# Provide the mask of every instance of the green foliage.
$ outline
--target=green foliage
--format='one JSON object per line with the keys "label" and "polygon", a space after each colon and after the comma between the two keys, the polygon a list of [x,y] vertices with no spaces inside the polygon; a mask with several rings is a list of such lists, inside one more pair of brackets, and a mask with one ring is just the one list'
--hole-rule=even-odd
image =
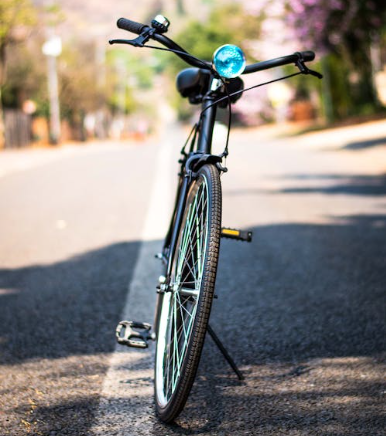
{"label": "green foliage", "polygon": [[[35,23],[35,11],[30,1],[28,0],[1,0],[0,5],[0,147],[2,147],[4,140],[3,106],[3,89],[6,78],[6,50],[8,45],[13,42],[25,38],[23,32],[23,28],[30,26]],[[15,31],[19,29],[19,33]]]}
{"label": "green foliage", "polygon": [[48,99],[47,93],[46,64],[46,60],[41,52],[41,40],[31,41],[27,44],[19,44],[9,51],[8,57],[7,68],[8,72],[6,81],[4,86],[3,99],[4,105],[8,107],[20,107],[25,99],[33,99],[37,104],[39,113],[40,109]]}
{"label": "green foliage", "polygon": [[7,45],[15,35],[12,33],[17,26],[32,26],[36,21],[36,15],[35,10],[30,0],[1,0],[0,5],[0,46]]}
{"label": "green foliage", "polygon": [[[122,48],[116,48],[107,52],[106,65],[106,103],[113,112],[123,110],[126,114],[134,111],[136,107],[136,103],[132,91],[133,87],[145,88],[150,86],[150,72],[146,73],[146,69],[141,62],[134,60],[129,50]],[[144,71],[144,75],[138,80],[139,72]]]}
{"label": "green foliage", "polygon": [[326,0],[287,0],[288,10],[285,18],[292,27],[300,42],[313,49],[318,53],[324,52],[327,56],[324,63],[332,104],[332,119],[339,119],[353,115],[373,113],[380,109],[374,89],[372,62],[370,50],[371,45],[384,35],[386,27],[386,2],[371,0],[337,0],[333,2]]}
{"label": "green foliage", "polygon": [[353,104],[353,98],[350,89],[350,85],[348,79],[350,72],[348,65],[343,60],[341,57],[335,54],[331,54],[326,57],[325,62],[328,69],[329,78],[324,78],[329,81],[331,96],[333,103],[332,109],[333,113],[333,119],[337,120],[345,118],[345,117],[357,114],[358,106]]}
{"label": "green foliage", "polygon": [[95,53],[95,47],[93,43],[80,43],[74,44],[70,42],[64,46],[63,51],[58,61],[59,89],[59,98],[61,105],[62,115],[70,119],[79,117],[79,114],[93,111],[97,109],[99,104],[104,101],[103,93],[98,84],[97,76],[98,72],[97,67],[94,61]]}
{"label": "green foliage", "polygon": [[65,14],[59,5],[55,3],[53,3],[44,7],[42,11],[41,10],[42,16],[42,18],[46,26],[54,27],[65,21],[66,17]]}
{"label": "green foliage", "polygon": [[[211,61],[214,51],[219,47],[225,44],[231,43],[240,46],[248,55],[248,51],[246,42],[251,39],[258,39],[261,27],[261,23],[257,18],[245,14],[239,4],[230,4],[214,9],[206,22],[196,20],[188,22],[181,34],[171,37],[186,50],[198,58]],[[165,53],[160,53],[159,58],[164,60],[160,63],[165,67],[167,66],[174,74],[186,67],[186,63],[171,54],[165,56]]]}
{"label": "green foliage", "polygon": [[[189,21],[178,35],[170,35],[170,37],[191,54],[203,60],[211,61],[213,54],[217,48],[225,44],[235,44],[242,48],[251,62],[257,61],[251,55],[248,50],[248,41],[259,38],[261,29],[262,17],[258,18],[246,14],[243,10],[240,4],[228,4],[224,6],[214,8],[206,21],[200,20]],[[158,60],[158,71],[167,71],[168,76],[174,78],[183,69],[189,66],[174,54],[162,52],[156,52],[155,56]],[[192,115],[193,109],[188,104],[185,99],[180,98],[176,93],[172,100],[174,106],[178,111],[180,119],[187,119]],[[170,94],[174,89],[174,82],[170,87]]]}
{"label": "green foliage", "polygon": [[126,48],[114,48],[107,53],[107,66],[110,72],[114,72],[118,63],[121,67],[122,73],[128,80],[131,85],[141,89],[150,89],[152,86],[153,70],[155,66],[156,58],[143,56],[144,53],[139,51],[129,50]]}

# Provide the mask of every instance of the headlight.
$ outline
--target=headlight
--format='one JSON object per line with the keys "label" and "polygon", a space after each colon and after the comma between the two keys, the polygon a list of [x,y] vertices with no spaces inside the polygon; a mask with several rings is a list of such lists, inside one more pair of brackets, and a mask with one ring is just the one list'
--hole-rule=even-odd
{"label": "headlight", "polygon": [[215,69],[220,76],[227,78],[234,78],[239,76],[244,70],[246,65],[246,61],[245,56],[241,49],[234,45],[228,44],[220,47],[216,50],[213,56],[213,64]]}

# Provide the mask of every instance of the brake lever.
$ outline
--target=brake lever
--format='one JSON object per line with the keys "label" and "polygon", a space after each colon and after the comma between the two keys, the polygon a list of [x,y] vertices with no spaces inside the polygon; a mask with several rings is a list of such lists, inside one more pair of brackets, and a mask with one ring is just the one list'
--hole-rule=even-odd
{"label": "brake lever", "polygon": [[136,40],[132,40],[118,39],[112,39],[114,40],[109,40],[109,44],[111,45],[116,44],[125,44],[132,45],[138,47],[144,46],[143,45],[143,44],[141,45],[136,42]]}
{"label": "brake lever", "polygon": [[322,77],[324,76],[320,73],[316,71],[309,69],[305,64],[305,63],[299,60],[296,63],[296,65],[299,69],[302,74],[308,75],[308,74],[316,77],[320,79],[324,78]]}
{"label": "brake lever", "polygon": [[295,63],[299,70],[302,74],[308,75],[308,74],[316,77],[320,79],[324,78],[322,77],[324,76],[320,73],[310,69],[306,66],[304,59],[301,53],[299,52],[295,53],[298,55],[298,59]]}
{"label": "brake lever", "polygon": [[323,79],[323,75],[320,73],[316,71],[309,69],[307,69],[307,73],[304,74],[309,74],[318,78],[319,79]]}
{"label": "brake lever", "polygon": [[148,40],[156,33],[156,29],[153,28],[149,28],[146,30],[136,38],[131,40],[121,39],[117,39],[109,40],[109,45],[116,44],[126,44],[131,45],[135,47],[143,47]]}

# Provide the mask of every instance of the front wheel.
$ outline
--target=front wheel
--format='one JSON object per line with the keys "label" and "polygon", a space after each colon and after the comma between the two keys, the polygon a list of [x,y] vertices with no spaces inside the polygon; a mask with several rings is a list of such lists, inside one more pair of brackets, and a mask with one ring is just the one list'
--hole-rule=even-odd
{"label": "front wheel", "polygon": [[173,257],[169,290],[161,296],[157,330],[157,340],[155,366],[155,399],[157,415],[163,422],[171,422],[177,417],[184,407],[195,378],[203,346],[213,299],[219,252],[221,225],[221,185],[218,170],[212,165],[205,165],[198,171],[198,177],[190,185],[180,232]]}

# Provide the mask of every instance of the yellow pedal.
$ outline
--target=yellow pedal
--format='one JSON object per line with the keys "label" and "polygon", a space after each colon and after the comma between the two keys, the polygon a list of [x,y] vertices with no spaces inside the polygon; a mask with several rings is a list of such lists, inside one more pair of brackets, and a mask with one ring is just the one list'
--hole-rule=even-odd
{"label": "yellow pedal", "polygon": [[252,240],[252,232],[250,231],[240,230],[228,228],[222,228],[221,231],[221,237],[230,239],[243,241],[247,242],[251,242]]}

